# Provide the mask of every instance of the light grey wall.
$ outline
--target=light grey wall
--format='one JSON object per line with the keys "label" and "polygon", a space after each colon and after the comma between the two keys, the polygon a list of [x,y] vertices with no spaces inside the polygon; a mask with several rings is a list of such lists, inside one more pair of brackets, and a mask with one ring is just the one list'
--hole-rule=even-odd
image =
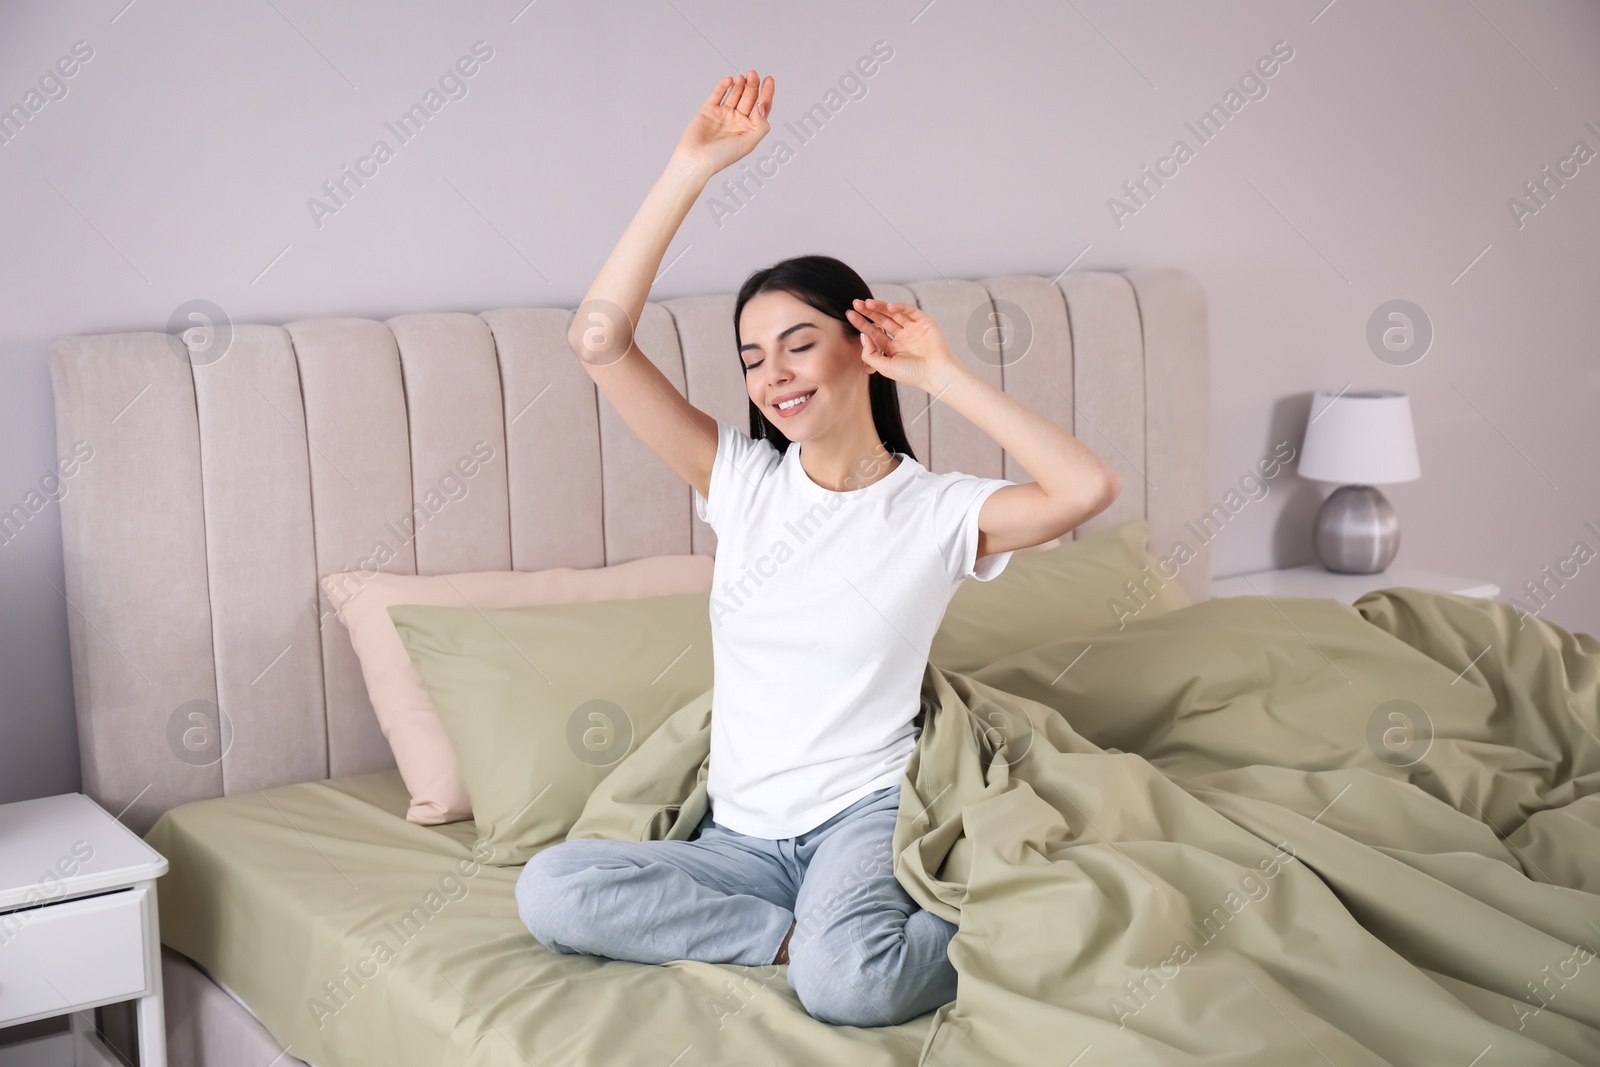
{"label": "light grey wall", "polygon": [[[1405,523],[1399,563],[1496,580],[1510,595],[1585,543],[1600,550],[1597,400],[1595,281],[1600,275],[1600,159],[1585,165],[1519,226],[1507,202],[1581,143],[1600,152],[1600,6],[1586,0],[1360,0],[968,3],[952,0],[812,4],[497,2],[425,4],[99,0],[95,3],[0,5],[0,108],[20,103],[80,40],[94,53],[0,152],[0,509],[24,501],[73,444],[55,442],[46,349],[60,335],[165,329],[171,312],[192,299],[215,301],[237,322],[280,323],[301,317],[576,304],[716,78],[750,65],[779,79],[770,141],[786,140],[794,154],[749,201],[719,220],[707,192],[671,246],[654,298],[732,291],[751,269],[806,251],[837,255],[873,281],[1176,264],[1199,276],[1211,301],[1215,500],[1286,439],[1298,445],[1312,388],[1401,388],[1412,394],[1424,477],[1389,492]],[[48,504],[0,549],[0,802],[79,787],[57,509]],[[1217,576],[1309,561],[1308,523],[1325,489],[1286,473],[1237,513],[1213,544]],[[1407,367],[1380,362],[1364,340],[1369,315],[1396,297],[1420,304],[1437,334],[1425,358]],[[494,53],[405,145],[385,128],[482,40]],[[783,124],[827,96],[879,40],[893,53],[804,145]],[[1185,128],[1226,95],[1278,41],[1293,51],[1210,142]],[[1600,630],[1600,561],[1557,590],[1543,616],[1573,629]],[[383,138],[395,152],[337,213],[315,222],[306,202]],[[1107,202],[1183,138],[1194,154],[1132,214],[1116,219]]]}

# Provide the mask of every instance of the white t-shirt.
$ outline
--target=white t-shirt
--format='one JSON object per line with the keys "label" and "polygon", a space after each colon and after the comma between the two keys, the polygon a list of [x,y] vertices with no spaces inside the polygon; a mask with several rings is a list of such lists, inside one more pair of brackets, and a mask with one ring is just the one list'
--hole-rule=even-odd
{"label": "white t-shirt", "polygon": [[960,473],[933,474],[911,457],[900,453],[898,466],[866,487],[839,493],[818,485],[800,466],[801,443],[792,443],[785,453],[718,419],[719,441],[707,497],[693,491],[697,513],[718,535],[710,602],[714,675],[708,790],[715,821],[746,835],[778,840],[804,833],[873,791],[898,783],[916,742],[915,719],[929,648],[951,597],[964,579],[992,580],[1006,567],[1011,551],[975,558],[980,506],[993,491],[1015,482]]}

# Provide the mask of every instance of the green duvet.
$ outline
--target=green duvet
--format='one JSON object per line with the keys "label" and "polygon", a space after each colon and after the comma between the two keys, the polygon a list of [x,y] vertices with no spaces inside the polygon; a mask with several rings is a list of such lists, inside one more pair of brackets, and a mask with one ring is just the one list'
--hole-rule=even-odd
{"label": "green duvet", "polygon": [[[401,819],[406,797],[392,773],[197,802],[168,811],[147,838],[173,861],[160,887],[162,937],[243,997],[292,1054],[315,1064],[650,1064],[1028,1064],[1597,1064],[1600,1053],[1600,644],[1493,602],[1396,588],[1358,600],[1217,599],[1098,634],[1049,640],[965,675],[930,666],[923,681],[923,733],[906,775],[895,842],[899,878],[919,903],[960,925],[949,952],[961,978],[956,1001],[908,1025],[876,1030],[833,1027],[808,1018],[777,969],[683,963],[659,967],[548,953],[519,924],[511,892],[518,870],[473,863],[471,823],[425,828]],[[688,704],[621,763],[588,802],[575,836],[684,837],[703,810],[709,700]]]}

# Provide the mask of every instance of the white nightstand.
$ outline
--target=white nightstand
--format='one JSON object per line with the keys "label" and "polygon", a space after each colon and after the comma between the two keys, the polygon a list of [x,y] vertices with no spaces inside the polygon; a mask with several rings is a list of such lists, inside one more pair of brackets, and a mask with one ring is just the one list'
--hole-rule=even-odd
{"label": "white nightstand", "polygon": [[0,1045],[0,1067],[62,1065],[118,1067],[120,1063],[94,1032],[92,1007],[136,998],[141,1067],[166,1067],[166,1051],[155,879],[167,871],[167,860],[83,793],[70,793],[0,805],[0,1028],[70,1015],[70,1027]]}
{"label": "white nightstand", "polygon": [[1294,568],[1267,571],[1213,580],[1209,589],[1213,597],[1249,596],[1302,597],[1328,598],[1351,603],[1368,592],[1379,589],[1403,586],[1491,599],[1499,596],[1500,586],[1491,582],[1407,568],[1393,567],[1377,574],[1353,575],[1329,572],[1318,563]]}

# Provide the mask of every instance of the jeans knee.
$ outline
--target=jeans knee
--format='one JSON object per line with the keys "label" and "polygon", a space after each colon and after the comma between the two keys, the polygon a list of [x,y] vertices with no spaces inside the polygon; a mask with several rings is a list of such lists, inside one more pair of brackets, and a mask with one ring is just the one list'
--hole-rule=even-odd
{"label": "jeans knee", "polygon": [[853,953],[847,952],[836,956],[827,952],[819,943],[791,956],[787,980],[809,1015],[821,1022],[869,1028],[895,1024],[906,1021],[896,1000],[892,981],[885,976],[866,973]]}
{"label": "jeans knee", "polygon": [[566,889],[565,880],[571,868],[561,850],[564,843],[546,848],[529,859],[518,876],[514,893],[519,917],[533,936],[543,944],[558,951],[567,951],[557,945],[561,937],[560,921],[567,910],[563,900]]}

